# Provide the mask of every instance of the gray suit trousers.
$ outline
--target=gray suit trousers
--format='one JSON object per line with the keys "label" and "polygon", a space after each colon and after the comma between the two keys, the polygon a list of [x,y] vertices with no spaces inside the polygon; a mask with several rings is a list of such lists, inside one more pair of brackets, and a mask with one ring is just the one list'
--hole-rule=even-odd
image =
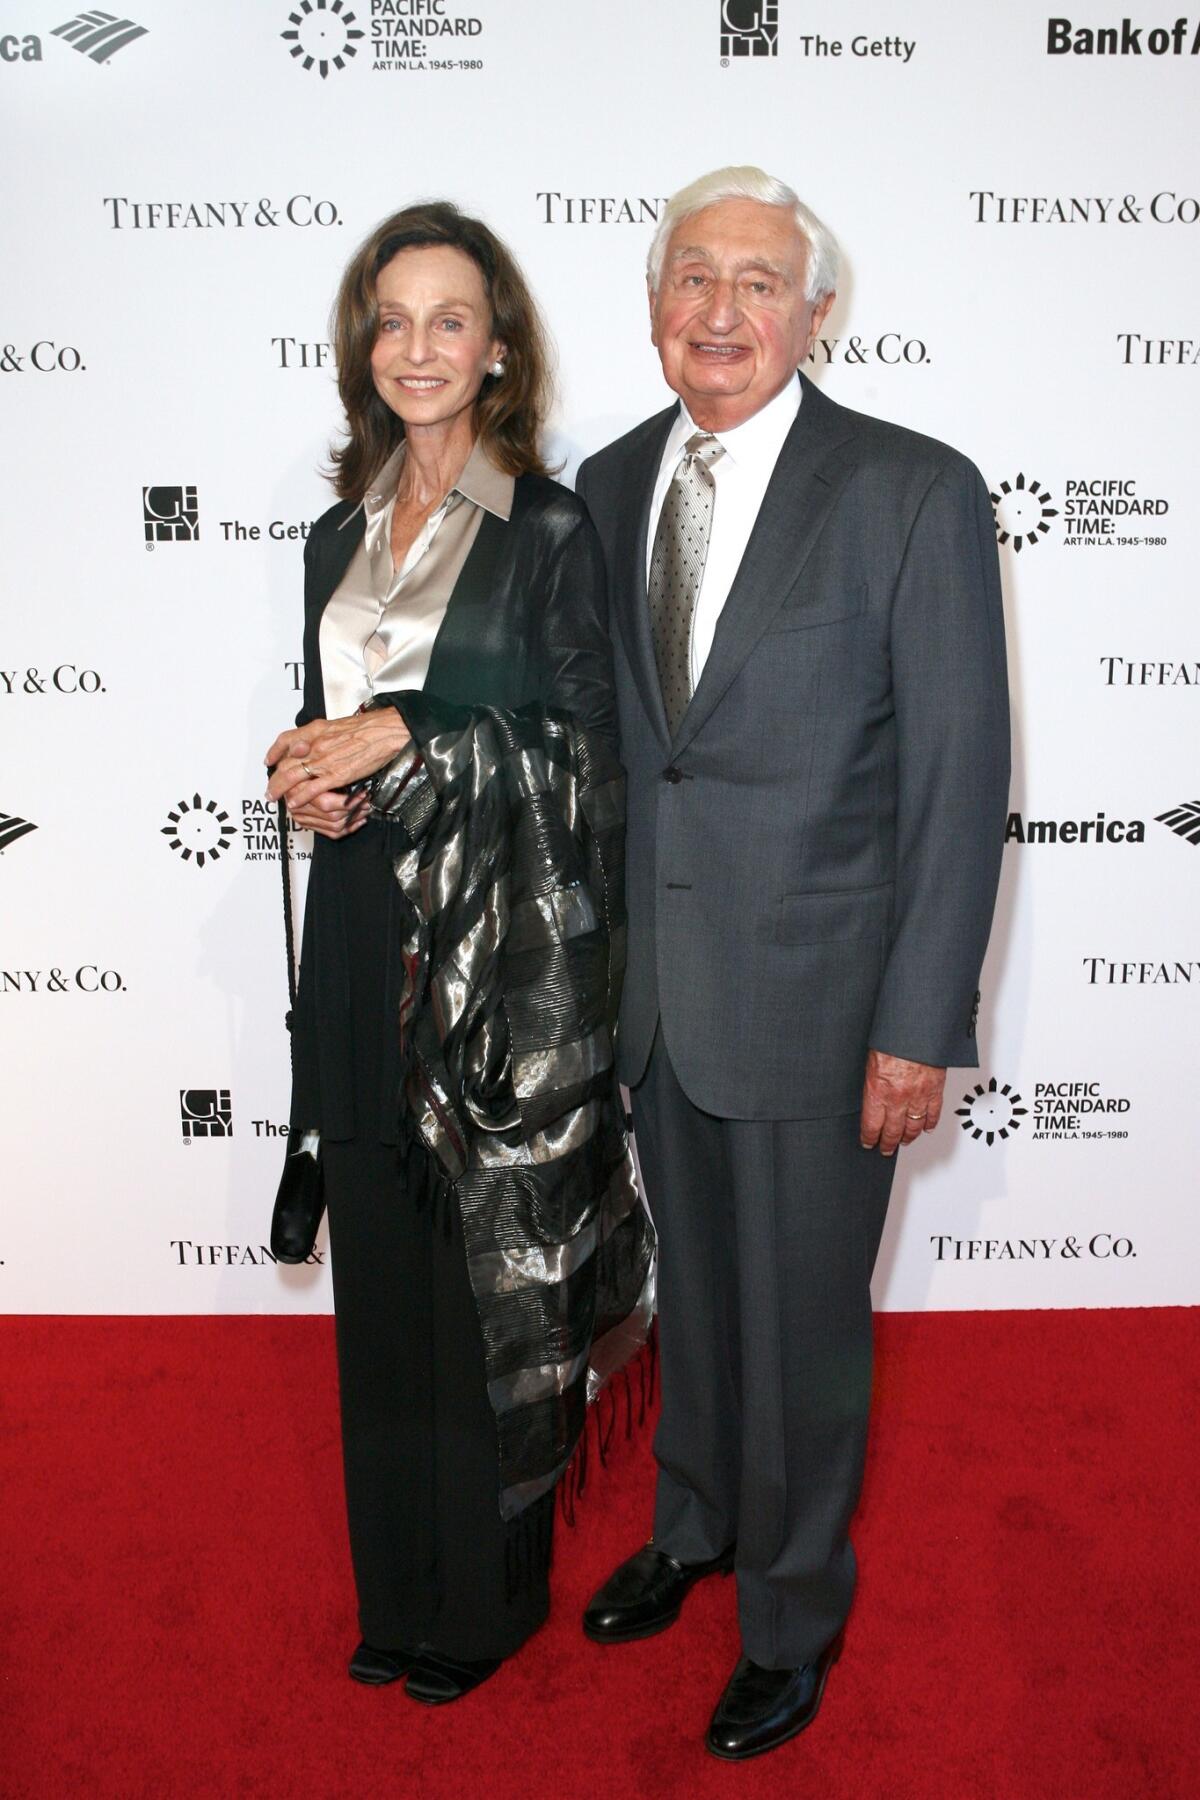
{"label": "gray suit trousers", "polygon": [[860,1146],[857,1113],[819,1120],[724,1120],[694,1106],[680,1087],[660,1025],[645,1075],[632,1094],[636,1140],[651,1208],[658,1228],[662,1412],[654,1446],[658,1469],[654,1531],[656,1546],[684,1563],[708,1560],[735,1542],[739,1616],[744,1653],[764,1667],[794,1667],[814,1659],[840,1631],[852,1602],[856,1566],[848,1534],[861,1483],[871,1390],[872,1322],[869,1286],[896,1163]]}

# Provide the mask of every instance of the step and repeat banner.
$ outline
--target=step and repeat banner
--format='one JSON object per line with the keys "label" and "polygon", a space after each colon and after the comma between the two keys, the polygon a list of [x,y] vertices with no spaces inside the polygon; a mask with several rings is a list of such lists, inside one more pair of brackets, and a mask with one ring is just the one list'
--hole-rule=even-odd
{"label": "step and repeat banner", "polygon": [[[983,986],[979,1071],[951,1071],[943,1127],[904,1157],[875,1289],[884,1308],[1003,1308],[1198,1301],[1196,1034],[1200,1016],[1200,633],[1196,611],[1199,173],[1192,130],[1200,87],[1200,17],[1089,5],[1067,18],[1029,0],[986,10],[934,0],[824,4],[757,0],[212,0],[202,8],[135,0],[132,18],[52,0],[9,0],[0,24],[4,606],[0,637],[0,1036],[4,1054],[0,1307],[17,1312],[315,1311],[332,1303],[324,1237],[308,1267],[280,1269],[264,1247],[284,1142],[289,1085],[279,846],[264,792],[263,750],[299,706],[303,539],[331,496],[320,472],[339,421],[327,316],[343,262],[378,218],[416,197],[446,196],[481,214],[513,245],[552,324],[562,376],[553,448],[567,468],[667,401],[647,330],[643,259],[666,195],[709,167],[753,161],[788,180],[841,237],[845,278],[808,372],[837,401],[950,441],[979,463],[993,496],[1008,608],[1015,768],[1001,898]],[[310,845],[298,839],[289,871],[301,893]]]}

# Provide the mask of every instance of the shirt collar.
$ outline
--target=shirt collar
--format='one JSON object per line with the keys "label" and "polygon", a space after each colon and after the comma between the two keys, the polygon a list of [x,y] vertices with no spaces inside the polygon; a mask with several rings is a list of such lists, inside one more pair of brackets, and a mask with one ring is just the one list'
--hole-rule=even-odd
{"label": "shirt collar", "polygon": [[[764,480],[769,479],[785,440],[797,415],[802,399],[802,389],[798,376],[789,382],[759,410],[738,426],[714,434],[731,462],[739,468]],[[671,433],[670,449],[677,454],[689,437],[699,429],[681,398],[679,417]]]}
{"label": "shirt collar", "polygon": [[515,477],[499,469],[486,452],[481,440],[477,439],[456,485],[456,490],[471,502],[506,522],[510,519],[514,502]]}
{"label": "shirt collar", "polygon": [[[505,522],[510,518],[514,501],[515,478],[497,467],[488,455],[481,441],[477,439],[454,487],[440,505],[445,506],[452,494],[457,494]],[[406,448],[401,443],[377,473],[361,503],[369,527],[393,506]]]}

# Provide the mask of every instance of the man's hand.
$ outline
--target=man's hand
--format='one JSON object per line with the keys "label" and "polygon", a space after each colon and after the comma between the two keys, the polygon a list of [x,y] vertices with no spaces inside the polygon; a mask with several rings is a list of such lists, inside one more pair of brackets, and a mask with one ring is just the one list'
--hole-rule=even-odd
{"label": "man's hand", "polygon": [[314,720],[302,727],[283,731],[271,745],[264,760],[273,770],[267,792],[271,800],[283,797],[296,824],[331,837],[341,837],[365,821],[365,795],[346,796],[337,792],[385,767],[411,740],[400,714],[392,707],[383,707],[336,720]]}
{"label": "man's hand", "polygon": [[901,1143],[911,1143],[924,1131],[933,1131],[941,1115],[946,1070],[878,1052],[872,1049],[868,1054],[860,1126],[860,1140],[865,1149],[878,1148],[883,1155],[891,1157]]}

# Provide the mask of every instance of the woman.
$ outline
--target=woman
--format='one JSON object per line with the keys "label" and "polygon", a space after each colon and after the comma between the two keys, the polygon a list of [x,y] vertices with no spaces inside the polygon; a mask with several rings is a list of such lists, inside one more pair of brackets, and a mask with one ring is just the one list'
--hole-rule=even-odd
{"label": "woman", "polygon": [[305,548],[305,697],[296,729],[281,733],[268,752],[271,797],[283,796],[295,823],[316,833],[304,933],[294,1042],[293,1128],[319,1129],[332,1252],[347,1506],[363,1639],[348,1667],[353,1679],[379,1685],[407,1675],[406,1692],[430,1704],[458,1698],[492,1673],[546,1618],[554,1487],[506,1521],[498,1504],[497,1431],[480,1319],[456,1208],[423,1206],[405,1178],[401,1017],[408,958],[395,868],[405,832],[371,805],[380,779],[411,751],[402,696],[472,710],[544,707],[611,741],[614,711],[601,550],[582,504],[548,476],[538,446],[550,389],[545,338],[533,301],[510,254],[485,226],[441,202],[402,210],[372,233],[348,265],[336,305],[334,334],[348,439],[334,454],[339,501],[316,522]]}

